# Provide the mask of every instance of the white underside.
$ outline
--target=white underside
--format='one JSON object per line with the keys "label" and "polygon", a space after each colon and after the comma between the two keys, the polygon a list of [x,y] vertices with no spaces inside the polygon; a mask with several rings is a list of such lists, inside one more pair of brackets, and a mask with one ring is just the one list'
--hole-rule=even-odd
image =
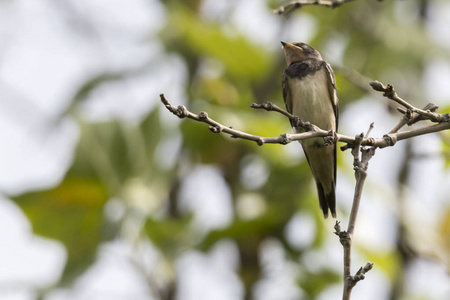
{"label": "white underside", "polygon": [[336,130],[336,124],[333,105],[328,86],[329,78],[324,68],[312,75],[308,75],[301,79],[293,78],[289,79],[289,91],[291,103],[289,105],[292,109],[292,113],[300,117],[304,121],[308,121],[325,130]]}
{"label": "white underside", "polygon": [[[324,68],[312,75],[309,75],[301,79],[293,78],[289,78],[288,89],[288,100],[292,103],[287,103],[293,114],[300,117],[303,121],[307,121],[325,130],[336,130],[336,120],[333,105],[328,86],[329,78]],[[304,150],[308,157],[313,175],[317,181],[321,182],[324,189],[325,193],[330,193],[333,187],[335,162],[334,153],[335,145],[324,146],[324,142],[323,138],[315,138],[306,140],[301,142]]]}

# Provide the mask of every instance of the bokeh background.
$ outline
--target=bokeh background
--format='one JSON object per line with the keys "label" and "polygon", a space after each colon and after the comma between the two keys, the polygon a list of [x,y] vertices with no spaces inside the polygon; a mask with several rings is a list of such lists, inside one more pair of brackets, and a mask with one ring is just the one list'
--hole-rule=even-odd
{"label": "bokeh background", "polygon": [[[204,124],[176,118],[161,105],[158,94],[163,93],[174,105],[185,104],[192,112],[207,111],[211,117],[233,128],[268,137],[291,131],[288,120],[277,113],[250,110],[250,103],[271,101],[282,106],[281,77],[285,63],[279,40],[307,42],[319,50],[336,72],[340,102],[340,133],[354,135],[367,130],[371,121],[376,123],[371,135],[379,137],[393,128],[401,117],[380,94],[371,93],[367,81],[374,80],[393,84],[401,97],[420,107],[431,101],[441,106],[440,112],[450,111],[450,2],[443,0],[378,1],[358,0],[334,9],[309,6],[283,17],[271,12],[284,2],[256,0],[227,1],[201,0],[172,1],[144,0],[1,0],[0,5],[0,277],[0,299],[155,299],[159,300],[244,299],[340,299],[342,287],[342,248],[333,232],[334,220],[322,218],[312,177],[299,144],[258,146],[254,143],[211,133]],[[353,299],[450,299],[450,182],[449,169],[450,134],[443,132],[400,142],[392,148],[378,150],[370,165],[354,239],[353,272],[370,260],[376,266],[353,291]],[[346,227],[354,186],[351,153],[338,153],[338,219]]]}

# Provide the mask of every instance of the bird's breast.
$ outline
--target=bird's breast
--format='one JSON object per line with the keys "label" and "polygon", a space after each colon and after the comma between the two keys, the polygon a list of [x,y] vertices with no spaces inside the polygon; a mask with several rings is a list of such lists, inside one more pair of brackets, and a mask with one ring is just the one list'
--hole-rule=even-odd
{"label": "bird's breast", "polygon": [[300,117],[304,121],[308,121],[325,130],[336,130],[336,121],[333,103],[330,93],[329,81],[325,70],[322,69],[312,74],[309,74],[301,78],[288,78],[288,96],[292,113]]}

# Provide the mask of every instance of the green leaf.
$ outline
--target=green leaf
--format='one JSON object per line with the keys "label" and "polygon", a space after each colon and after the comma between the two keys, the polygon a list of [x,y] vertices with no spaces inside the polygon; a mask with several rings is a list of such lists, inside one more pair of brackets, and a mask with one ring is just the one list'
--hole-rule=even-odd
{"label": "green leaf", "polygon": [[85,100],[90,94],[90,93],[103,84],[113,81],[119,80],[124,78],[129,73],[121,72],[115,73],[103,73],[92,77],[85,81],[78,90],[73,98],[73,102],[77,102]]}
{"label": "green leaf", "polygon": [[[159,111],[159,107],[155,107],[141,123],[139,129],[140,138],[142,138],[144,143],[138,147],[146,147],[142,149],[145,153],[148,159],[152,159],[156,148],[162,136],[160,120]],[[138,163],[142,163],[142,161]]]}
{"label": "green leaf", "polygon": [[395,251],[375,251],[362,246],[358,246],[358,250],[362,252],[367,258],[367,260],[374,264],[376,268],[382,270],[386,275],[389,279],[394,280],[400,267],[400,260],[399,253]]}
{"label": "green leaf", "polygon": [[441,138],[442,144],[442,152],[445,159],[445,168],[449,168],[450,166],[450,134],[447,132],[449,131],[439,132]]}
{"label": "green leaf", "polygon": [[266,214],[259,218],[251,220],[241,220],[237,219],[227,228],[210,232],[205,238],[199,246],[199,248],[205,251],[212,247],[215,243],[224,238],[231,238],[237,241],[243,241],[251,239],[261,240],[265,237],[275,234],[276,232],[281,233],[288,218],[284,218],[283,215],[273,210],[269,210]]}
{"label": "green leaf", "polygon": [[161,137],[161,131],[158,106],[144,120],[138,127],[129,126],[115,121],[102,123],[95,123],[91,124],[83,123],[81,125],[82,132],[74,163],[70,172],[82,177],[87,176],[99,178],[107,186],[110,193],[115,194],[119,193],[121,188],[125,182],[131,178],[140,177],[147,179],[154,170],[154,153],[159,141]]}
{"label": "green leaf", "polygon": [[270,69],[272,65],[270,58],[269,53],[262,48],[251,44],[241,35],[237,31],[232,34],[225,34],[223,30],[216,24],[203,20],[197,17],[194,12],[179,5],[172,7],[168,26],[161,33],[161,37],[172,50],[188,49],[194,56],[200,55],[216,59],[224,64],[226,71],[235,78],[248,81],[262,78]]}
{"label": "green leaf", "polygon": [[97,248],[102,238],[103,205],[109,197],[105,188],[98,180],[75,177],[67,177],[58,187],[45,191],[31,192],[14,198],[32,224],[34,233],[46,237],[58,240],[64,244],[68,253],[68,259],[62,277],[61,282],[66,284],[79,275],[94,261]]}
{"label": "green leaf", "polygon": [[47,190],[27,193],[14,198],[28,218],[32,225],[34,233],[57,240],[64,244],[68,253],[68,260],[61,279],[61,283],[68,284],[85,270],[95,259],[95,255],[100,242],[114,237],[118,229],[118,224],[112,224],[103,219],[103,206],[110,197],[120,195],[124,183],[131,178],[139,177],[144,178],[152,173],[153,155],[161,135],[159,124],[158,108],[157,108],[137,127],[128,127],[117,122],[87,124],[81,123],[81,137],[75,155],[74,161],[64,180],[56,187]]}
{"label": "green leaf", "polygon": [[107,72],[99,74],[89,78],[83,83],[81,85],[75,93],[68,108],[64,111],[63,116],[73,111],[74,107],[76,107],[79,103],[84,101],[89,98],[90,94],[94,91],[101,86],[105,84],[110,83],[121,80],[128,77],[134,73],[126,71],[128,72]]}
{"label": "green leaf", "polygon": [[189,226],[193,216],[185,216],[178,219],[163,219],[159,220],[151,218],[148,218],[145,224],[145,232],[155,246],[162,251],[167,258],[174,259],[179,252],[193,244],[193,240]]}
{"label": "green leaf", "polygon": [[310,272],[305,272],[301,274],[301,278],[299,280],[299,284],[301,287],[310,297],[309,299],[316,299],[316,297],[328,287],[334,284],[338,283],[342,281],[342,275],[335,272],[331,270],[322,270],[316,273]]}
{"label": "green leaf", "polygon": [[447,209],[440,222],[438,229],[438,235],[440,236],[439,243],[439,247],[440,253],[444,254],[443,258],[447,264],[447,267],[450,268],[450,209]]}

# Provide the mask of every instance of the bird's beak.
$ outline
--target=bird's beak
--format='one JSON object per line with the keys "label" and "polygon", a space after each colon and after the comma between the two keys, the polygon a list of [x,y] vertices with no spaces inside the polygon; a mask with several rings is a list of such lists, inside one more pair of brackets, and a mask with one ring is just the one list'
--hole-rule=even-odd
{"label": "bird's beak", "polygon": [[293,62],[298,61],[305,59],[305,55],[303,49],[292,44],[281,41],[282,47],[284,49],[286,57],[286,61],[288,66]]}
{"label": "bird's beak", "polygon": [[284,50],[297,48],[297,47],[290,43],[289,43],[282,41],[281,40],[282,47]]}
{"label": "bird's beak", "polygon": [[303,52],[303,49],[294,45],[290,43],[287,43],[283,41],[281,41],[282,47],[282,48],[286,50],[286,51],[293,50],[298,52],[299,51]]}

